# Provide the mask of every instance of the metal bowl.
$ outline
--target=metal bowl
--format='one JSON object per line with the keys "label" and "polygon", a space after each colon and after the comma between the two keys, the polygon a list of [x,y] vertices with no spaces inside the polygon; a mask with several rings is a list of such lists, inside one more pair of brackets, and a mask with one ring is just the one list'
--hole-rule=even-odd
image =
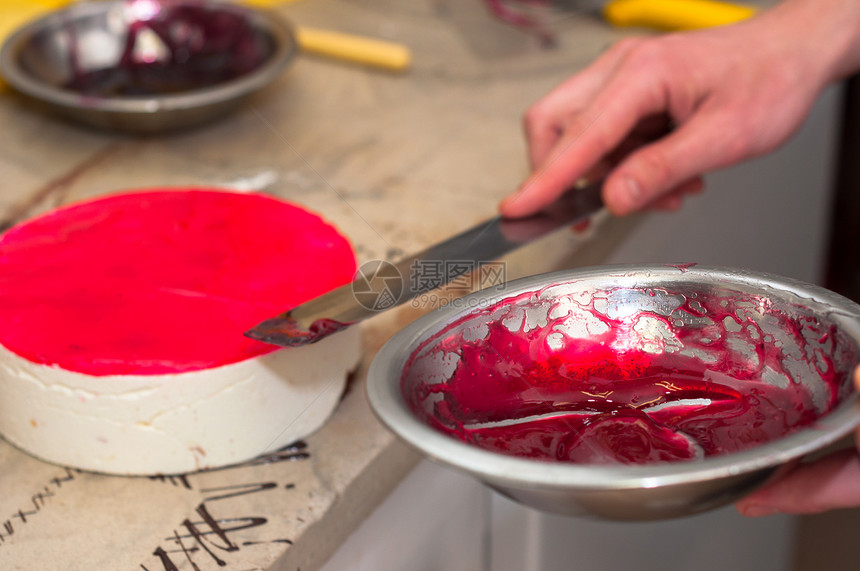
{"label": "metal bowl", "polygon": [[63,117],[101,128],[138,133],[154,133],[197,125],[223,115],[237,106],[252,93],[273,81],[298,51],[291,28],[274,14],[229,3],[194,0],[122,0],[75,4],[34,21],[11,34],[0,52],[0,73],[13,88]]}
{"label": "metal bowl", "polygon": [[[834,443],[860,423],[860,407],[852,383],[852,371],[860,360],[860,306],[820,287],[765,274],[709,267],[623,266],[575,270],[531,277],[471,295],[425,315],[395,335],[382,349],[370,367],[367,392],[372,407],[379,419],[397,435],[431,459],[467,473],[518,502],[544,511],[617,520],[650,520],[686,516],[734,502],[767,480],[778,468]],[[708,383],[713,383],[718,369],[744,390],[789,390],[809,401],[794,408],[811,414],[807,422],[754,444],[720,454],[699,454],[686,460],[639,463],[579,463],[524,457],[483,448],[457,433],[469,421],[476,426],[497,414],[479,392],[470,402],[461,390],[479,382],[456,371],[466,363],[502,363],[511,370],[485,386],[496,392],[529,365],[531,354],[592,342],[615,329],[614,341],[595,345],[616,355],[602,363],[625,362],[635,355],[662,363],[666,371],[700,369]],[[497,348],[485,347],[491,330],[531,338],[527,349],[500,360]],[[545,396],[523,376],[511,402],[526,409]],[[682,405],[709,406],[718,401],[685,399]]]}

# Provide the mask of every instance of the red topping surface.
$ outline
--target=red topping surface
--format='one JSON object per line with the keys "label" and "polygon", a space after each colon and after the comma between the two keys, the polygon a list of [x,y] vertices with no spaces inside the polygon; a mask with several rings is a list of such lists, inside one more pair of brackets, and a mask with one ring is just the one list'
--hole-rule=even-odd
{"label": "red topping surface", "polygon": [[356,265],[352,247],[331,225],[301,208],[264,195],[197,189],[189,190],[159,190],[122,194],[62,208],[13,228],[0,238],[0,344],[30,361],[96,376],[129,374],[154,375],[201,370],[237,362],[273,351],[276,347],[245,338],[243,332],[263,320],[352,280]]}

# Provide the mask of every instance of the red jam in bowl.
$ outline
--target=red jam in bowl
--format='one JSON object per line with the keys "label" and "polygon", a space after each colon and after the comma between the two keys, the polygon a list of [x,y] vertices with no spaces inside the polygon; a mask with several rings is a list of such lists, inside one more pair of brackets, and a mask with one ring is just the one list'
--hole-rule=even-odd
{"label": "red jam in bowl", "polygon": [[765,298],[716,289],[703,293],[691,290],[616,288],[599,291],[581,289],[573,282],[519,295],[470,313],[424,341],[406,362],[400,386],[414,414],[432,427],[462,441],[494,452],[549,461],[600,464],[640,464],[682,461],[745,450],[807,426],[836,406],[850,388],[849,374],[854,355],[849,342],[835,328],[800,307],[776,306]]}
{"label": "red jam in bowl", "polygon": [[67,26],[70,64],[73,74],[63,87],[89,96],[106,97],[142,97],[180,93],[219,85],[244,76],[263,66],[276,49],[272,38],[253,26],[246,11],[228,4],[208,3],[190,1],[130,0],[125,5],[122,15],[127,21],[128,30],[118,60],[100,68],[85,68],[79,43],[89,38],[85,30],[76,31]]}
{"label": "red jam in bowl", "polygon": [[317,215],[270,196],[203,189],[166,189],[117,194],[65,207],[14,227],[0,237],[0,345],[32,362],[96,376],[169,374],[212,368],[269,353],[277,347],[246,338],[242,333],[263,320],[351,281],[356,268],[354,252],[346,239]]}

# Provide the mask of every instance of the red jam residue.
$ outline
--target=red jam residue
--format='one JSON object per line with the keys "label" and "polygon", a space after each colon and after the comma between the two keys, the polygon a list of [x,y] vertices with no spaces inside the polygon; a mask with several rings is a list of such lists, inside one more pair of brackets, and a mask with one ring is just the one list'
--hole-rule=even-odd
{"label": "red jam residue", "polygon": [[213,190],[159,190],[116,195],[59,209],[11,229],[0,238],[0,344],[27,360],[97,376],[123,374],[153,375],[206,369],[269,353],[276,347],[246,338],[242,333],[261,321],[352,280],[356,265],[352,247],[335,229],[316,216],[296,206],[259,194],[243,194]]}
{"label": "red jam residue", "polygon": [[246,14],[238,8],[192,2],[167,2],[163,0],[130,0],[124,7],[124,15],[132,20],[128,25],[128,32],[121,55],[115,65],[84,71],[78,61],[77,36],[70,28],[70,67],[75,73],[63,87],[89,95],[103,97],[164,95],[213,86],[241,77],[262,66],[275,49],[272,39],[252,26]]}
{"label": "red jam residue", "polygon": [[[417,416],[437,429],[470,444],[503,454],[574,463],[646,463],[687,460],[748,449],[810,424],[835,406],[850,369],[841,365],[846,350],[833,328],[814,319],[781,314],[761,300],[678,295],[662,290],[603,291],[591,297],[579,293],[551,301],[538,299],[540,292],[520,295],[460,320],[424,342],[408,360],[402,379],[403,392]],[[644,309],[625,305],[632,297],[646,300]],[[798,377],[818,379],[814,383],[798,382]]]}

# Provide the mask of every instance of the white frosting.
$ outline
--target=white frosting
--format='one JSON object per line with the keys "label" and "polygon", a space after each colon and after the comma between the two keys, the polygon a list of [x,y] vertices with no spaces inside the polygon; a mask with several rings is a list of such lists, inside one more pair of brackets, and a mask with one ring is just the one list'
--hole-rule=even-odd
{"label": "white frosting", "polygon": [[0,433],[13,444],[45,461],[92,471],[126,475],[176,474],[238,463],[278,449],[310,434],[321,426],[339,402],[349,371],[357,364],[360,354],[360,328],[351,327],[311,345],[281,350],[233,364],[205,370],[169,375],[92,376],[31,362],[0,346]]}

